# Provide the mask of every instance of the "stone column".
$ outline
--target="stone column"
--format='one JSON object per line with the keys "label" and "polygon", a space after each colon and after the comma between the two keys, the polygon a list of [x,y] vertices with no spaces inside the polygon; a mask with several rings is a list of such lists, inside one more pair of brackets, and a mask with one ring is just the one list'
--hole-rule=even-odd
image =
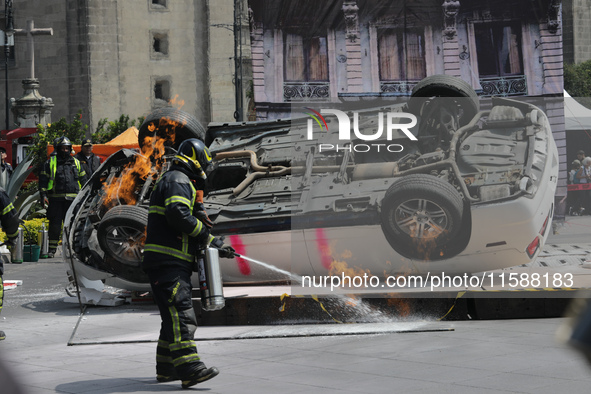
{"label": "stone column", "polygon": [[445,74],[457,77],[461,77],[459,58],[460,51],[459,49],[456,26],[456,19],[460,6],[460,2],[456,0],[444,0],[442,6],[444,15],[443,48],[444,70]]}
{"label": "stone column", "polygon": [[347,61],[346,61],[348,89],[348,93],[361,93],[363,90],[363,86],[361,62],[361,47],[359,35],[358,7],[356,0],[344,0],[342,8],[344,14],[346,29],[346,37],[347,41],[346,46],[346,51]]}

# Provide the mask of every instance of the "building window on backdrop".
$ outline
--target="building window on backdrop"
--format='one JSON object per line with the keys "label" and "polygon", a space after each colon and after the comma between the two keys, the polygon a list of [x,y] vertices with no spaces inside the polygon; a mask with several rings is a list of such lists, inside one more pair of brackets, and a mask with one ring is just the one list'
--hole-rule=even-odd
{"label": "building window on backdrop", "polygon": [[306,36],[299,34],[286,33],[284,36],[284,101],[326,99],[330,96],[329,89],[328,54],[327,38],[323,36]]}
{"label": "building window on backdrop", "polygon": [[378,49],[380,81],[418,81],[426,77],[425,44],[424,34],[422,30],[416,29],[384,29],[378,31]]}
{"label": "building window on backdrop", "polygon": [[518,22],[498,22],[496,23],[484,23],[474,24],[474,37],[476,46],[479,77],[484,96],[507,96],[527,94],[527,86],[523,63],[521,27]]}

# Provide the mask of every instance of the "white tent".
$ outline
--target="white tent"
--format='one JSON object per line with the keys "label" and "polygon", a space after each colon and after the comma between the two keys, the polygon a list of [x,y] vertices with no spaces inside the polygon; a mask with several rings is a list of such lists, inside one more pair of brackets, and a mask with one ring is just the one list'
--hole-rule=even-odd
{"label": "white tent", "polygon": [[565,131],[582,130],[591,130],[591,110],[580,104],[565,91],[564,92],[565,124]]}

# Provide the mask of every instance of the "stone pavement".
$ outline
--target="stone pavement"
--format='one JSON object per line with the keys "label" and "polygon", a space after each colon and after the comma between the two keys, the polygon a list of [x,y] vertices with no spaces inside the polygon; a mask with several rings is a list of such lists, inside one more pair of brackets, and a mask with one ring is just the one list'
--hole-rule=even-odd
{"label": "stone pavement", "polygon": [[[405,318],[381,315],[375,323],[351,324],[313,324],[250,326],[201,326],[196,333],[200,353],[207,365],[216,365],[221,371],[219,376],[191,389],[211,393],[380,393],[405,392],[448,393],[523,393],[588,392],[591,384],[591,369],[582,356],[556,339],[556,333],[566,318],[538,319],[441,321],[435,316],[409,316]],[[78,305],[63,302],[66,280],[64,263],[56,258],[32,263],[6,264],[5,280],[23,280],[23,285],[6,292],[5,306],[0,318],[0,329],[6,332],[8,338],[0,343],[0,360],[28,393],[147,393],[180,391],[180,382],[156,383],[154,361],[159,319],[156,307],[152,303],[130,304],[117,307],[87,306],[83,315]],[[591,243],[591,218],[567,218],[567,222],[548,243],[558,245]],[[587,256],[583,250],[569,264],[585,276]],[[0,394],[6,386],[0,380]]]}

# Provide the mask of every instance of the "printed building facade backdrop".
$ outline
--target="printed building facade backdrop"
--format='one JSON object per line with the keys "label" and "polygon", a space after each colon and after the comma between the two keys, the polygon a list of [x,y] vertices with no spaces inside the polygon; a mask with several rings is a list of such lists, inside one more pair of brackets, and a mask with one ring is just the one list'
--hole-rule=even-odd
{"label": "printed building facade backdrop", "polygon": [[[563,70],[561,4],[559,0],[504,0],[492,1],[470,0],[343,0],[324,1],[300,0],[249,0],[254,98],[256,119],[274,119],[289,116],[291,104],[299,102],[329,102],[376,97],[409,96],[414,85],[423,78],[436,74],[453,75],[466,81],[484,98],[494,96],[521,98],[529,97],[544,98],[544,109],[550,120],[561,158],[561,175],[566,171],[563,95]],[[566,196],[566,179],[560,179],[557,195]]]}

